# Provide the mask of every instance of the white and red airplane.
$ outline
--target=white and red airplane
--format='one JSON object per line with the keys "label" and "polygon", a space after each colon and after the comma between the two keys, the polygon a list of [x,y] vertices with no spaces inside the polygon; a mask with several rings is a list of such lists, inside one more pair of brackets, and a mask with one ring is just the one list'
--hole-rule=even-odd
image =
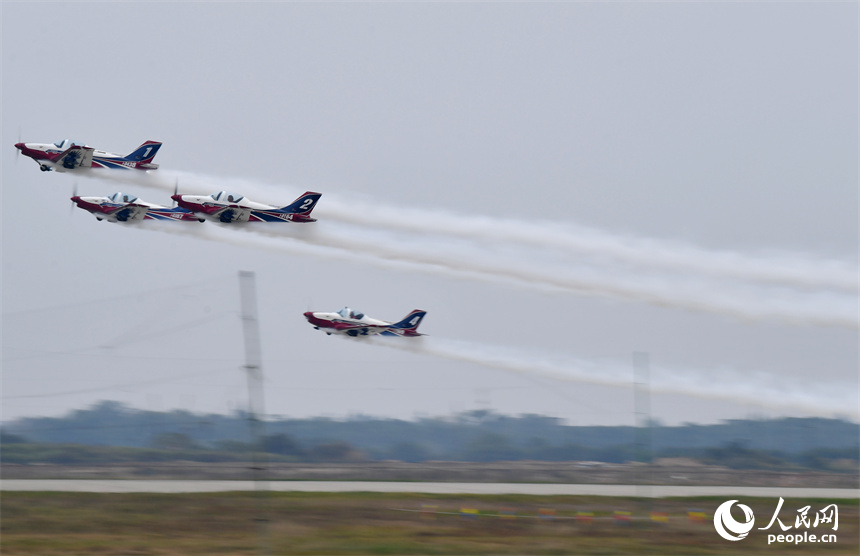
{"label": "white and red airplane", "polygon": [[345,334],[353,337],[376,335],[414,337],[424,335],[416,331],[427,312],[422,310],[414,310],[399,322],[392,323],[371,318],[360,312],[345,307],[339,311],[330,313],[324,312],[305,312],[304,316],[315,329],[324,331],[328,334]]}
{"label": "white and red airplane", "polygon": [[129,169],[152,170],[157,169],[159,165],[151,163],[162,143],[154,141],[147,141],[132,152],[125,156],[95,149],[84,145],[78,145],[67,139],[53,143],[46,144],[32,143],[18,143],[14,145],[21,153],[38,163],[42,171],[49,171],[54,170],[62,172],[91,168]]}
{"label": "white and red airplane", "polygon": [[147,220],[203,221],[189,211],[180,207],[170,208],[140,200],[134,195],[118,192],[108,197],[90,197],[72,196],[71,200],[80,208],[92,213],[98,221],[106,220],[112,222],[132,223]]}
{"label": "white and red airplane", "polygon": [[293,222],[306,223],[317,221],[309,216],[322,194],[313,192],[306,192],[292,203],[283,207],[277,207],[251,201],[240,195],[225,191],[221,191],[207,196],[185,195],[176,194],[171,197],[180,206],[194,213],[198,218],[215,220],[225,223],[250,222]]}

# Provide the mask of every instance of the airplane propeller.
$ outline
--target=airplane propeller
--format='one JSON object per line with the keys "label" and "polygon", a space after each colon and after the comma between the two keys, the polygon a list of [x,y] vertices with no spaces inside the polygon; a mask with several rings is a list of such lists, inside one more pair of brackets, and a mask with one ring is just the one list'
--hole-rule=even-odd
{"label": "airplane propeller", "polygon": [[21,128],[19,125],[18,134],[18,140],[16,144],[16,151],[15,164],[17,165],[21,150],[17,148],[17,145],[21,143]]}
{"label": "airplane propeller", "polygon": [[[178,195],[178,177],[175,182],[174,195],[173,193],[174,196]],[[173,207],[174,209],[177,205],[177,202],[174,198],[173,200]]]}
{"label": "airplane propeller", "polygon": [[[76,197],[78,196],[77,189],[77,182],[74,182],[73,185],[72,197]],[[71,200],[70,212],[70,216],[73,214],[75,206],[75,201]]]}

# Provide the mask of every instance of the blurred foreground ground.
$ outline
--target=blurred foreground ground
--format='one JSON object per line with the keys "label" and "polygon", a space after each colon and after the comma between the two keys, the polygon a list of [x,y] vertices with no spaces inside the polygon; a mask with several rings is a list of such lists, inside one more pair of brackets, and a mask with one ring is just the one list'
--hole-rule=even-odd
{"label": "blurred foreground ground", "polygon": [[[660,460],[650,465],[632,463],[626,464],[611,464],[592,462],[541,462],[527,461],[480,463],[454,462],[427,462],[417,463],[391,462],[331,463],[268,463],[260,477],[276,480],[418,481],[435,482],[509,482],[587,484],[635,484],[784,487],[821,488],[860,488],[860,477],[856,471],[830,472],[808,470],[784,471],[733,469],[678,458]],[[144,479],[249,480],[253,478],[251,463],[212,463],[190,462],[153,463],[147,462],[99,465],[5,464],[0,471],[3,479]]]}
{"label": "blurred foreground ground", "polygon": [[[156,555],[215,554],[237,555],[266,554],[858,554],[858,501],[838,501],[839,520],[837,532],[822,524],[807,530],[812,533],[837,535],[834,543],[768,544],[768,533],[782,533],[776,524],[767,531],[753,530],[745,540],[731,543],[716,535],[712,515],[723,499],[703,498],[645,500],[634,498],[571,496],[480,496],[343,493],[232,493],[172,495],[154,494],[3,493],[0,551],[5,554],[121,554]],[[833,501],[787,499],[779,515],[782,522],[793,526],[797,511],[808,504],[810,516]],[[777,500],[766,498],[744,499],[756,515],[756,526],[765,527],[776,509]]]}

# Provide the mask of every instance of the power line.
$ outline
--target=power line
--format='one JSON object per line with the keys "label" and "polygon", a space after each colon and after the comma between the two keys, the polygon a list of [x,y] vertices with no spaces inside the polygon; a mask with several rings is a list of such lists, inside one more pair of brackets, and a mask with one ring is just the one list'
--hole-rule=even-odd
{"label": "power line", "polygon": [[[225,275],[221,277],[182,284],[177,286],[164,287],[151,290],[140,291],[136,290],[132,294],[126,293],[102,297],[97,300],[101,303],[122,300],[127,301],[131,295],[138,297],[163,294],[163,293],[181,290],[213,283],[227,279]],[[2,312],[2,318],[5,318],[42,312],[55,311],[81,307],[91,308],[94,305],[92,300],[83,301],[54,305],[45,307],[31,308],[7,312]]]}

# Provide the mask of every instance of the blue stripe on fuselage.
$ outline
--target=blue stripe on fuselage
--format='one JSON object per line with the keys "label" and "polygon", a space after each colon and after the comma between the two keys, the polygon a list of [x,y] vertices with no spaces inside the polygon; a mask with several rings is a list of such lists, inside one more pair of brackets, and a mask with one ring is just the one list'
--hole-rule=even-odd
{"label": "blue stripe on fuselage", "polygon": [[122,169],[127,170],[132,169],[121,164],[121,159],[119,163],[114,161],[120,159],[109,159],[93,157],[93,162],[100,164],[104,167],[111,169]]}
{"label": "blue stripe on fuselage", "polygon": [[[290,220],[277,216],[270,212],[256,211],[252,211],[252,215],[266,222],[289,222]],[[281,215],[286,214],[284,213],[280,213]]]}

